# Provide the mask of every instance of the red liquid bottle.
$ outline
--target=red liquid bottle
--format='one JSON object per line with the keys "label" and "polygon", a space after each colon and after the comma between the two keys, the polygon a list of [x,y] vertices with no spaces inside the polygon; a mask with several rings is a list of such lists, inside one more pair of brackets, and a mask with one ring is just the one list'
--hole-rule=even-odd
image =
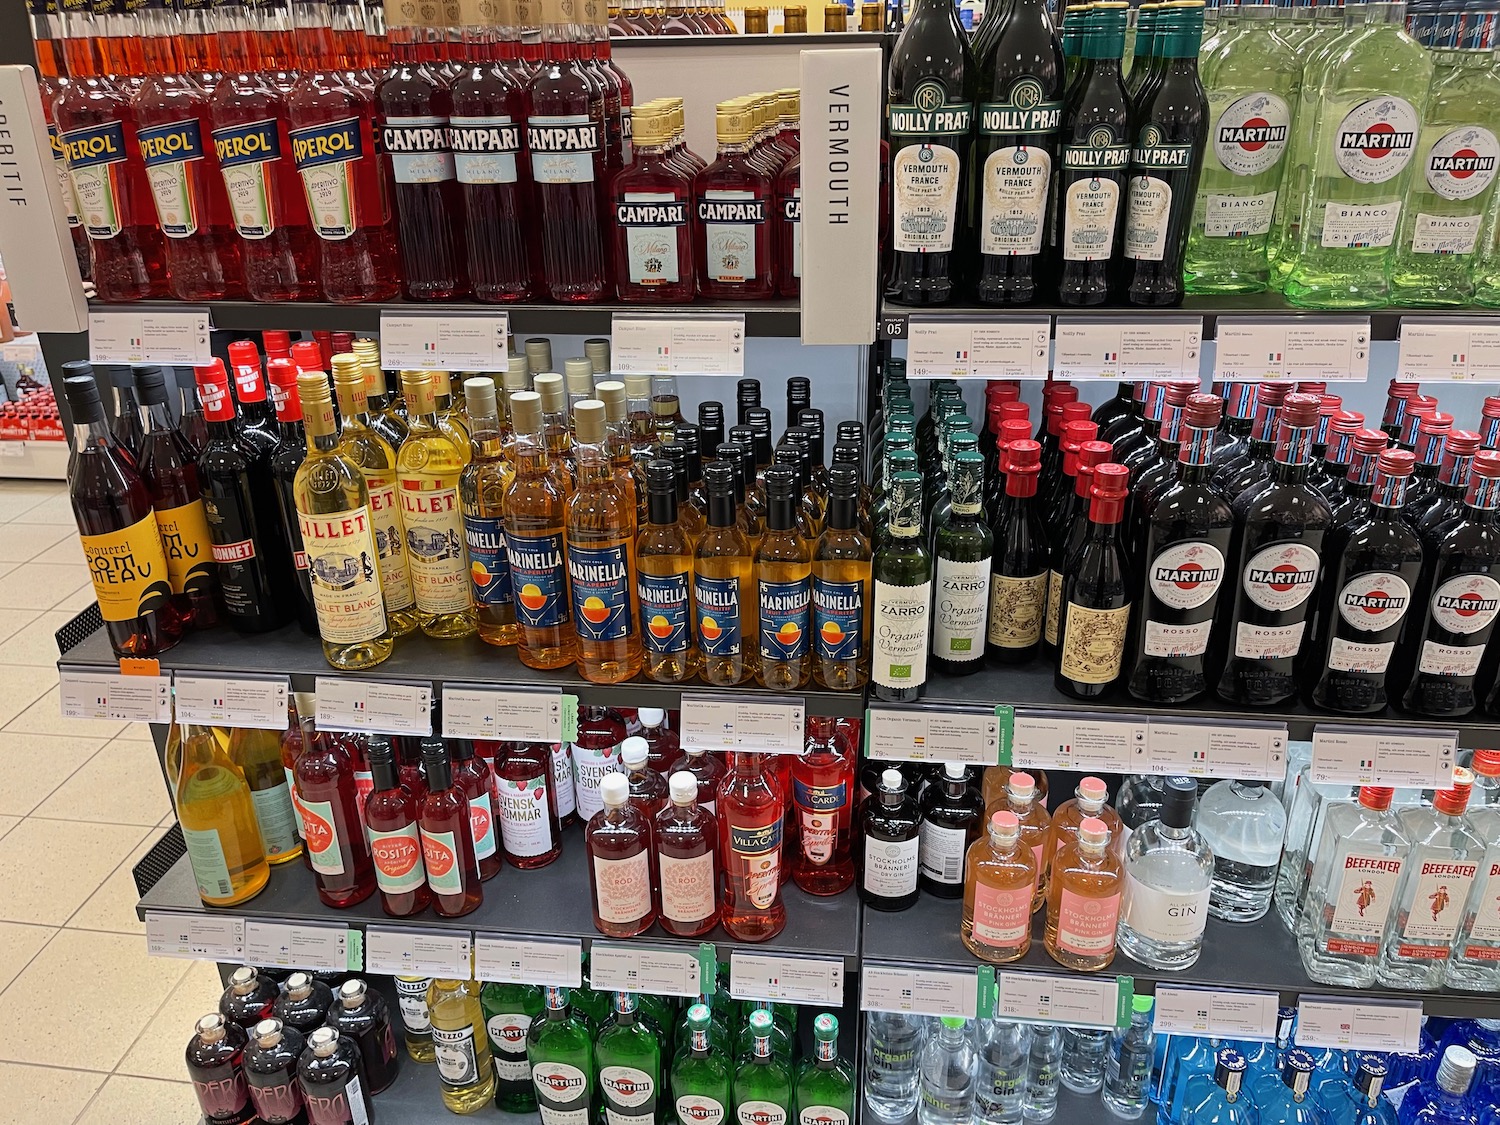
{"label": "red liquid bottle", "polygon": [[799,296],[802,265],[801,220],[801,161],[799,150],[783,166],[776,180],[775,209],[777,218],[776,289],[780,296],[794,298]]}
{"label": "red liquid bottle", "polygon": [[606,175],[603,94],[581,67],[577,54],[578,0],[543,0],[543,39],[546,57],[529,84],[527,131],[542,237],[542,263],[547,291],[554,300],[571,303],[601,301],[606,295],[605,211],[600,189]]}
{"label": "red liquid bottle", "polygon": [[[298,715],[296,697],[288,702],[288,727],[281,737],[281,756],[284,773],[292,800],[297,836],[304,844],[302,857],[305,868],[312,869],[311,850],[305,846],[306,836],[300,801],[297,796],[296,775],[295,769],[297,760],[301,755],[305,747],[302,728]],[[312,696],[308,695],[309,705],[306,709],[311,713]]]}
{"label": "red liquid bottle", "polygon": [[446,45],[443,6],[438,0],[418,0],[409,16],[407,3],[391,0],[385,8],[394,69],[376,86],[375,101],[382,178],[395,203],[404,293],[411,300],[447,300],[468,294],[468,282],[461,231],[465,225],[461,190],[455,177],[455,159],[448,133],[453,96],[442,63]]}
{"label": "red liquid bottle", "polygon": [[247,1040],[246,1032],[216,1012],[200,1017],[185,1053],[187,1067],[201,1110],[208,1125],[249,1125],[257,1119],[243,1070],[243,1055]]}
{"label": "red liquid bottle", "polygon": [[[80,219],[90,242],[92,276],[98,298],[109,303],[167,296],[167,278],[162,235],[156,223],[150,188],[136,138],[136,122],[125,90],[107,75],[106,48],[115,53],[107,34],[98,34],[86,0],[66,0],[63,6],[64,52],[71,80],[59,93],[53,105],[53,115],[66,156]],[[100,31],[114,16],[100,17]]]}
{"label": "red liquid bottle", "polygon": [[590,820],[585,831],[586,846],[589,854],[589,872],[596,930],[610,937],[632,937],[649,930],[656,920],[650,863],[650,825],[638,808],[630,802],[629,781],[622,774],[609,774],[602,781],[600,792],[603,807]]}
{"label": "red liquid bottle", "polygon": [[669,777],[678,772],[686,771],[696,778],[698,785],[698,803],[704,810],[717,815],[717,798],[719,785],[726,773],[726,767],[719,757],[702,749],[690,749],[682,753],[672,764],[667,772]]}
{"label": "red liquid bottle", "polygon": [[57,97],[69,81],[63,61],[62,33],[57,0],[27,0],[37,63],[39,90],[52,153],[75,255],[82,279],[88,280],[90,267],[88,239],[83,230],[59,132],[54,120],[53,105]]}
{"label": "red liquid bottle", "polygon": [[713,814],[699,806],[697,778],[682,770],[669,780],[670,803],[657,814],[654,823],[657,857],[658,903],[659,923],[666,932],[683,937],[699,936],[714,928],[719,921],[717,856],[718,826]]}
{"label": "red liquid bottle", "polygon": [[376,889],[374,866],[367,838],[361,825],[352,761],[344,746],[328,732],[315,731],[311,717],[302,720],[304,749],[295,762],[295,793],[302,815],[304,837],[320,900],[330,907],[345,908],[367,899]]}
{"label": "red liquid bottle", "polygon": [[614,240],[614,272],[619,300],[629,303],[686,303],[693,299],[696,281],[689,214],[692,203],[692,179],[670,161],[668,150],[672,135],[669,115],[661,106],[632,110],[635,160],[613,180]]}
{"label": "red liquid bottle", "polygon": [[550,745],[543,743],[506,742],[497,744],[494,765],[494,777],[501,838],[506,861],[519,869],[532,869],[545,866],[557,858],[561,851],[560,831]]}
{"label": "red liquid bottle", "polygon": [[582,0],[579,52],[586,71],[600,87],[604,100],[607,177],[602,186],[607,188],[611,178],[632,161],[632,125],[633,85],[624,71],[614,64],[609,50],[608,7],[604,0]]}
{"label": "red liquid bottle", "polygon": [[500,873],[504,865],[499,842],[499,830],[494,811],[493,797],[495,789],[492,774],[484,759],[476,757],[472,740],[458,739],[453,742],[452,759],[452,772],[455,784],[463,790],[469,802],[472,836],[481,879],[486,881]]}
{"label": "red liquid bottle", "polygon": [[118,656],[149,657],[174,646],[185,625],[173,601],[167,565],[153,511],[150,490],[134,466],[122,454],[108,428],[93,371],[88,363],[79,361],[64,364],[64,393],[74,422],[73,461],[70,467],[70,498],[93,585],[111,645]]}
{"label": "red liquid bottle", "polygon": [[262,4],[218,12],[226,71],[208,101],[208,114],[212,143],[230,206],[230,221],[239,239],[244,284],[250,297],[258,301],[316,300],[322,296],[319,274],[319,244],[312,231],[306,196],[292,160],[285,89],[277,84],[278,77],[290,80],[286,52],[289,48],[288,9],[278,4]]}
{"label": "red liquid bottle", "polygon": [[434,912],[443,917],[459,917],[476,909],[483,902],[483,890],[474,849],[468,800],[454,778],[447,749],[440,740],[424,740],[422,754],[429,791],[419,808],[419,824],[429,889],[432,893]]}
{"label": "red liquid bottle", "polygon": [[296,58],[305,65],[287,95],[292,157],[301,176],[314,231],[321,240],[321,284],[327,300],[337,303],[389,300],[398,294],[394,220],[382,186],[373,130],[373,90],[360,64],[364,38],[359,7],[342,2],[328,6],[318,0],[293,0]]}
{"label": "red liquid bottle", "polygon": [[780,894],[784,796],[773,769],[769,768],[764,755],[756,752],[735,752],[730,771],[720,784],[716,812],[720,828],[720,850],[724,866],[724,894],[720,918],[727,933],[736,940],[755,942],[767,940],[783,930],[787,914]]}
{"label": "red liquid bottle", "polygon": [[528,75],[519,60],[520,38],[507,38],[485,0],[459,0],[468,64],[453,83],[450,129],[456,172],[467,222],[464,233],[473,295],[479,301],[500,303],[527,300],[533,296],[533,255],[540,249],[533,236],[536,224],[525,222],[530,214],[531,173],[522,145]]}
{"label": "red liquid bottle", "polygon": [[668,791],[666,779],[650,765],[648,744],[645,739],[638,736],[630,736],[622,743],[620,756],[630,788],[630,801],[641,811],[647,822],[648,834],[656,816],[667,805]]}
{"label": "red liquid bottle", "polygon": [[650,767],[667,779],[673,763],[681,756],[679,735],[666,724],[666,711],[659,708],[639,708],[636,714],[641,728],[639,736],[647,742]]}
{"label": "red liquid bottle", "polygon": [[792,877],[797,886],[814,895],[837,895],[852,886],[855,874],[851,850],[851,832],[855,792],[855,759],[832,717],[809,716],[806,721],[805,753],[791,761],[792,797],[796,812],[797,845],[790,862]]}
{"label": "red liquid bottle", "polygon": [[366,752],[367,735],[351,732],[339,732],[333,736],[340,744],[349,756],[353,771],[355,798],[355,807],[358,813],[361,829],[366,828],[364,813],[366,800],[374,788],[374,778]]}
{"label": "red liquid bottle", "polygon": [[430,903],[417,820],[417,804],[413,794],[401,784],[390,739],[377,736],[370,739],[367,750],[373,776],[373,788],[365,802],[365,820],[370,840],[376,880],[384,913],[393,917],[408,917],[424,911]]}
{"label": "red liquid bottle", "polygon": [[753,105],[741,99],[718,103],[716,119],[718,158],[694,178],[699,293],[706,298],[724,300],[760,299],[772,296],[774,289],[771,267],[771,229],[766,217],[773,195],[772,176],[755,163],[751,153]]}

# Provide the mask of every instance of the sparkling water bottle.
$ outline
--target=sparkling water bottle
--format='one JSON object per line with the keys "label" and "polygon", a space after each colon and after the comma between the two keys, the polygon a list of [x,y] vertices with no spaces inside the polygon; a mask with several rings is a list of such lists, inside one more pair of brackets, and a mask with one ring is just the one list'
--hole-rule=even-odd
{"label": "sparkling water bottle", "polygon": [[1112,1033],[1106,1057],[1102,1099],[1107,1109],[1117,1117],[1131,1120],[1141,1118],[1149,1099],[1149,1090],[1155,1047],[1153,1027],[1153,997],[1137,995],[1133,1000],[1131,1024]]}
{"label": "sparkling water bottle", "polygon": [[870,1012],[867,1019],[864,1080],[866,1106],[877,1119],[890,1122],[902,1121],[910,1117],[916,1108],[918,1096],[919,1060],[927,1035],[927,1021],[925,1017],[903,1013]]}
{"label": "sparkling water bottle", "polygon": [[1059,1076],[1062,1057],[1062,1030],[1054,1026],[1035,1026],[1033,1032],[1023,1095],[1023,1112],[1028,1121],[1043,1122],[1050,1120],[1056,1114]]}
{"label": "sparkling water bottle", "polygon": [[943,1017],[923,1048],[920,1069],[920,1094],[917,1107],[917,1125],[971,1125],[975,1099],[975,1053],[969,1038],[969,1020],[959,1017]]}
{"label": "sparkling water bottle", "polygon": [[980,1019],[977,1025],[976,1040],[977,1068],[974,1118],[980,1125],[1019,1125],[1023,1118],[1022,1101],[1032,1037],[1031,1026],[1013,1021],[996,1019]]}

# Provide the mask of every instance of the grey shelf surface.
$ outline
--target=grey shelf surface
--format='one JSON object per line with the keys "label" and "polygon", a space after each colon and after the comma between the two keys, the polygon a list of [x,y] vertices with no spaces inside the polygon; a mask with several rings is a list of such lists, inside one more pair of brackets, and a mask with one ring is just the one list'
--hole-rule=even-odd
{"label": "grey shelf surface", "polygon": [[[441,1097],[440,1084],[435,1063],[419,1064],[412,1059],[402,1046],[400,1050],[397,1076],[391,1086],[371,1098],[371,1120],[377,1125],[416,1125],[446,1120],[488,1123],[495,1125],[541,1125],[538,1113],[517,1114],[500,1111],[491,1101],[481,1109],[459,1118],[446,1109]],[[392,1018],[399,1023],[399,1007],[389,996]]]}

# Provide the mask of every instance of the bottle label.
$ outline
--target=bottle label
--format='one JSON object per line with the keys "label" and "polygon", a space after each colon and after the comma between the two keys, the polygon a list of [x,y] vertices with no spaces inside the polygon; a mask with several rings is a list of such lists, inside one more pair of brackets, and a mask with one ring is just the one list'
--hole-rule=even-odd
{"label": "bottle label", "polygon": [[1393,201],[1365,206],[1327,203],[1324,208],[1323,225],[1320,242],[1322,247],[1346,249],[1387,247],[1393,242],[1401,209],[1401,201]]}
{"label": "bottle label", "polygon": [[1069,602],[1066,610],[1059,669],[1062,676],[1076,682],[1088,684],[1108,684],[1117,678],[1120,672],[1131,607],[1127,605],[1114,609],[1097,610]]}
{"label": "bottle label", "polygon": [[704,191],[697,205],[698,218],[705,231],[707,276],[714,281],[726,283],[742,283],[754,281],[756,276],[758,231],[766,220],[765,203],[751,191],[711,189]]}
{"label": "bottle label", "polygon": [[[1067,184],[1062,196],[1063,228],[1061,243],[1064,259],[1070,261],[1086,261],[1107,260],[1113,253],[1117,213],[1121,200],[1121,187],[1114,179],[1096,176],[1089,178],[1080,178]],[[1128,160],[1129,149],[1123,145],[1109,148],[1084,148],[1083,153],[1118,153],[1121,169]],[[1064,150],[1065,167],[1069,155],[1075,149],[1071,146]]]}
{"label": "bottle label", "polygon": [[779,889],[782,833],[782,819],[779,815],[771,824],[751,826],[730,825],[730,847],[729,862],[738,872],[744,883],[746,895],[754,909],[768,909],[775,900]]}
{"label": "bottle label", "polygon": [[571,744],[565,743],[553,744],[551,751],[553,782],[556,792],[556,800],[558,815],[561,819],[573,814],[577,811],[573,770],[573,756]]}
{"label": "bottle label", "polygon": [[296,820],[289,787],[283,780],[265,788],[250,788],[250,794],[266,857],[271,860],[295,849],[299,843],[296,827]]}
{"label": "bottle label", "polygon": [[476,859],[481,860],[494,855],[498,849],[497,829],[492,802],[491,791],[488,789],[477,796],[469,798],[469,804],[471,831],[475,849]]}
{"label": "bottle label", "polygon": [[960,562],[939,557],[936,568],[936,593],[933,608],[933,650],[935,655],[956,662],[981,659],[983,655],[990,573],[990,559],[973,562]]}
{"label": "bottle label", "polygon": [[791,190],[791,195],[782,199],[782,221],[791,227],[790,238],[792,253],[791,273],[794,278],[802,278],[802,247],[801,214],[802,205],[800,184]]}
{"label": "bottle label", "polygon": [[155,518],[165,558],[167,571],[173,594],[179,594],[191,590],[211,593],[215,583],[215,566],[212,559],[212,547],[205,509],[201,499],[172,508],[155,510]]}
{"label": "bottle label", "polygon": [[1301,542],[1280,542],[1260,549],[1248,561],[1244,574],[1244,590],[1251,602],[1263,609],[1274,612],[1284,612],[1296,609],[1306,603],[1315,588],[1319,575],[1320,557],[1313,547]]}
{"label": "bottle label", "polygon": [[539,184],[570,184],[594,182],[594,155],[600,148],[599,124],[586,114],[532,116],[526,125],[534,181]]}
{"label": "bottle label", "polygon": [[1392,909],[1404,865],[1400,857],[1352,852],[1343,857],[1342,867],[1334,874],[1335,885],[1328,897],[1334,909],[1325,942],[1329,953],[1369,956],[1378,955],[1386,921]]}
{"label": "bottle label", "polygon": [[431,982],[430,978],[411,980],[396,976],[395,983],[402,1022],[407,1031],[415,1033],[429,1032],[431,1028],[430,1015],[426,1000],[427,990]]}
{"label": "bottle label", "polygon": [[[545,1125],[586,1125],[588,1119],[589,1081],[588,1074],[576,1067],[562,1062],[542,1061],[532,1066],[532,1080],[541,1105],[539,1106]],[[583,1107],[571,1110],[557,1108],[555,1102],[567,1106],[581,1101]]]}
{"label": "bottle label", "polygon": [[935,882],[951,885],[961,885],[964,880],[965,855],[969,841],[965,830],[949,828],[929,820],[923,820],[919,833],[919,860],[921,873]]}
{"label": "bottle label", "polygon": [[1248,177],[1257,176],[1272,169],[1284,155],[1292,116],[1286,101],[1277,95],[1266,91],[1257,91],[1237,98],[1227,104],[1213,121],[1210,134],[1213,139],[1212,152],[1224,169],[1237,176]]}
{"label": "bottle label", "polygon": [[1164,179],[1145,175],[1134,175],[1129,182],[1129,202],[1124,237],[1124,257],[1138,260],[1161,261],[1165,256],[1173,193],[1170,183]]}
{"label": "bottle label", "polygon": [[295,1079],[277,1082],[272,1075],[247,1074],[247,1078],[253,1077],[261,1081],[271,1079],[270,1083],[262,1085],[255,1082],[249,1083],[249,1094],[257,1115],[263,1122],[272,1123],[293,1121],[303,1112],[304,1100],[300,1085]]}
{"label": "bottle label", "polygon": [[[1473,941],[1487,942],[1500,944],[1500,896],[1491,892],[1500,876],[1500,861],[1495,850],[1491,849],[1485,855],[1481,863],[1478,877],[1484,879],[1484,883],[1467,937]],[[1493,961],[1500,960],[1500,948],[1487,948],[1483,946],[1466,946],[1462,954],[1466,959]]]}
{"label": "bottle label", "polygon": [[360,1081],[357,1075],[351,1074],[342,1088],[330,1096],[307,1090],[305,1097],[310,1125],[369,1125],[369,1117]]}
{"label": "bottle label", "polygon": [[123,226],[119,194],[124,162],[128,159],[122,122],[112,121],[65,132],[61,139],[83,227],[90,239],[107,240],[119,234]]}
{"label": "bottle label", "polygon": [[1043,148],[1020,145],[996,149],[985,158],[982,175],[983,193],[980,232],[980,252],[987,255],[1008,256],[1036,255],[1041,251],[1047,194],[1052,176],[1052,156]]}
{"label": "bottle label", "polygon": [[305,840],[305,834],[301,803],[297,795],[295,775],[291,768],[284,766],[283,770],[287,785],[298,837]]}
{"label": "bottle label", "polygon": [[186,238],[196,233],[199,227],[199,202],[191,164],[204,158],[200,124],[196,117],[164,125],[139,128],[137,140],[153,195],[160,229],[168,238]]}
{"label": "bottle label", "polygon": [[682,925],[692,925],[712,915],[715,907],[715,878],[713,853],[712,849],[699,856],[681,859],[661,853],[659,857],[662,915],[666,919]]}
{"label": "bottle label", "polygon": [[547,780],[544,775],[517,781],[496,773],[495,778],[501,822],[501,834],[505,850],[509,855],[527,857],[541,855],[551,850],[555,844],[552,832]]}
{"label": "bottle label", "polygon": [[398,492],[394,484],[367,476],[372,526],[378,555],[383,598],[388,612],[409,609],[414,605],[414,596],[405,552],[404,533],[401,523]]}
{"label": "bottle label", "polygon": [[301,176],[314,229],[321,239],[333,241],[347,239],[359,229],[359,215],[353,165],[365,156],[361,118],[351,117],[336,121],[290,131],[293,159]]}
{"label": "bottle label", "polygon": [[470,1023],[455,1029],[446,1029],[433,1026],[432,1031],[436,1063],[440,1079],[448,1085],[461,1087],[477,1083],[480,1079],[477,1062],[474,1027]]}
{"label": "bottle label", "polygon": [[1107,897],[1084,896],[1064,887],[1061,892],[1057,939],[1060,950],[1080,956],[1101,956],[1109,953],[1114,947],[1121,900],[1119,891]]}
{"label": "bottle label", "polygon": [[920,843],[917,837],[902,841],[881,840],[871,835],[866,837],[863,886],[867,893],[881,898],[897,898],[914,893],[917,888]]}
{"label": "bottle label", "polygon": [[1047,99],[1042,84],[1033,76],[1023,76],[1012,83],[1007,101],[979,104],[979,135],[1007,136],[1019,133],[1046,136],[1055,133],[1061,123],[1062,101]]}
{"label": "bottle label", "polygon": [[1271,228],[1278,192],[1273,191],[1255,195],[1237,196],[1211,194],[1205,196],[1204,235],[1210,238],[1238,239],[1268,234]]}
{"label": "bottle label", "polygon": [[[652,1115],[656,1085],[651,1075],[637,1068],[626,1066],[604,1066],[599,1069],[599,1084],[605,1100],[605,1118],[608,1125],[618,1125],[619,1121],[630,1122]],[[642,1110],[636,1113],[620,1112],[631,1109]]]}
{"label": "bottle label", "polygon": [[389,832],[367,829],[374,862],[376,881],[381,891],[392,895],[408,893],[417,889],[427,880],[422,858],[422,849],[419,831],[414,822],[400,829]]}
{"label": "bottle label", "polygon": [[1286,659],[1295,657],[1300,650],[1306,622],[1301,621],[1285,626],[1262,626],[1242,622],[1236,624],[1235,645],[1235,657],[1247,659]]}
{"label": "bottle label", "polygon": [[1477,197],[1494,181],[1500,152],[1500,143],[1489,129],[1472,124],[1452,130],[1437,139],[1428,150],[1425,169],[1426,182],[1433,192],[1444,199],[1465,200]]}
{"label": "bottle label", "polygon": [[1000,648],[1025,649],[1040,642],[1045,614],[1047,571],[1032,576],[1016,578],[994,573],[990,574],[987,641]]}
{"label": "bottle label", "polygon": [[378,133],[381,149],[390,158],[395,181],[399,183],[436,183],[455,179],[455,158],[450,143],[446,118],[432,116],[386,117]]}
{"label": "bottle label", "polygon": [[1417,254],[1462,255],[1472,254],[1476,248],[1481,229],[1483,217],[1479,214],[1467,215],[1429,215],[1418,211],[1415,217],[1410,251]]}
{"label": "bottle label", "polygon": [[80,534],[80,539],[103,621],[128,621],[155,612],[171,592],[169,572],[154,514],[149,514],[125,529],[96,535]]}
{"label": "bottle label", "polygon": [[1187,610],[1196,609],[1209,603],[1219,592],[1224,572],[1225,562],[1223,555],[1217,547],[1207,542],[1179,542],[1164,548],[1152,562],[1149,573],[1149,583],[1152,594],[1161,604],[1172,609]]}
{"label": "bottle label", "polygon": [[1486,645],[1462,646],[1447,645],[1427,640],[1423,642],[1418,668],[1423,674],[1456,677],[1466,677],[1476,675]]}
{"label": "bottle label", "polygon": [[652,286],[679,282],[679,236],[687,221],[687,203],[675,193],[669,192],[623,192],[615,203],[616,223],[624,233],[629,281],[634,284]]}
{"label": "bottle label", "polygon": [[1146,620],[1143,633],[1143,652],[1145,656],[1160,657],[1193,657],[1203,655],[1207,648],[1213,623],[1211,618],[1202,622],[1183,625]]}
{"label": "bottle label", "polygon": [[1404,170],[1414,153],[1420,117],[1410,103],[1399,97],[1383,95],[1363,101],[1345,116],[1338,127],[1334,140],[1334,155],[1336,163],[1346,176],[1360,183],[1375,184],[1390,180]]}
{"label": "bottle label", "polygon": [[698,635],[700,648],[706,657],[738,656],[742,651],[740,584],[736,577],[722,578],[704,576],[695,573],[693,577],[693,592],[698,614]]}
{"label": "bottle label", "polygon": [[750,1100],[742,1102],[736,1107],[736,1116],[738,1125],[786,1125],[788,1115],[785,1107],[769,1101]]}
{"label": "bottle label", "polygon": [[684,1125],[723,1125],[726,1111],[724,1105],[715,1099],[699,1095],[684,1094],[677,1097],[676,1102],[677,1119]]}
{"label": "bottle label", "polygon": [[647,916],[651,910],[651,893],[648,851],[643,848],[638,854],[625,859],[612,860],[595,855],[592,859],[596,888],[596,908],[601,919],[606,922],[622,924],[633,923]]}
{"label": "bottle label", "polygon": [[1015,947],[1025,939],[1030,930],[1031,910],[1035,881],[1022,887],[1000,888],[989,885],[981,880],[976,882],[974,892],[972,934],[977,942],[998,947]]}
{"label": "bottle label", "polygon": [[578,815],[587,823],[603,806],[599,791],[604,774],[614,772],[625,772],[619,757],[619,745],[610,745],[599,748],[584,747],[575,743],[572,748],[572,755],[575,778],[575,798]]}
{"label": "bottle label", "polygon": [[1149,886],[1137,878],[1127,869],[1122,905],[1123,922],[1142,937],[1162,943],[1186,943],[1202,936],[1207,922],[1210,888],[1206,885],[1199,891],[1171,891]]}
{"label": "bottle label", "polygon": [[242,1115],[250,1095],[244,1072],[240,1066],[235,1066],[231,1076],[225,1079],[210,1081],[193,1080],[193,1087],[200,1107],[209,1120],[233,1120]]}
{"label": "bottle label", "polygon": [[534,628],[552,628],[567,622],[569,617],[566,599],[567,579],[564,567],[564,549],[562,535],[523,536],[506,529],[505,536],[515,600],[517,618],[523,626]]}
{"label": "bottle label", "polygon": [[863,655],[864,609],[866,582],[836,582],[814,575],[812,582],[812,619],[818,659],[831,662],[857,661]]}
{"label": "bottle label", "polygon": [[759,647],[761,659],[771,661],[786,661],[804,658],[807,654],[811,604],[811,578],[790,582],[771,582],[763,580],[758,581],[759,605]]}
{"label": "bottle label", "polygon": [[1467,635],[1477,633],[1490,627],[1500,612],[1500,582],[1484,574],[1470,573],[1458,575],[1445,581],[1432,595],[1431,614],[1434,622],[1447,631]]}
{"label": "bottle label", "polygon": [[1338,597],[1338,608],[1342,619],[1354,629],[1364,632],[1379,632],[1397,625],[1404,617],[1411,600],[1411,589],[1400,575],[1386,572],[1368,572],[1356,576],[1348,581]]}
{"label": "bottle label", "polygon": [[417,608],[421,613],[442,614],[462,612],[470,608],[470,578],[465,556],[463,522],[456,488],[421,489],[422,481],[402,481],[400,495],[409,566]]}
{"label": "bottle label", "polygon": [[277,227],[276,194],[269,167],[282,156],[277,118],[212,130],[211,135],[238,234],[247,240],[261,240],[272,234]]}
{"label": "bottle label", "polygon": [[1328,669],[1336,671],[1370,674],[1379,674],[1386,671],[1395,646],[1395,642],[1371,643],[1357,642],[1335,637],[1331,643],[1327,659]]}
{"label": "bottle label", "polygon": [[431,833],[425,830],[420,830],[423,858],[428,884],[433,893],[439,895],[454,895],[463,893],[463,872],[456,842],[456,834],[452,832]]}
{"label": "bottle label", "polygon": [[232,895],[234,890],[218,829],[190,829],[183,825],[182,829],[190,862],[200,895],[210,898],[227,898]]}
{"label": "bottle label", "polygon": [[521,127],[507,115],[498,116],[451,117],[449,123],[456,179],[462,184],[491,185],[517,183],[517,155],[521,150]]}
{"label": "bottle label", "polygon": [[1045,621],[1045,639],[1048,645],[1058,645],[1063,587],[1063,577],[1060,572],[1049,570],[1047,578],[1047,599]]}
{"label": "bottle label", "polygon": [[[897,151],[892,166],[893,215],[892,246],[895,251],[918,253],[948,253],[953,247],[957,199],[962,170],[959,154],[953,148],[934,142],[924,142],[905,146]],[[893,122],[898,111],[910,108],[891,106]]]}
{"label": "bottle label", "polygon": [[632,636],[634,629],[630,594],[629,547],[623,544],[592,548],[569,543],[567,554],[575,626],[581,642],[619,641]]}
{"label": "bottle label", "polygon": [[931,581],[912,586],[889,584],[876,579],[874,585],[872,680],[884,687],[916,687],[925,683],[927,672],[929,607],[931,600]]}
{"label": "bottle label", "polygon": [[[388,630],[378,571],[378,560],[368,507],[362,507],[326,516],[299,513],[299,523],[304,546],[319,631],[324,642],[335,645],[354,644],[378,638]],[[308,484],[314,492],[320,491],[316,479],[325,472],[337,478],[331,466],[313,465]]]}
{"label": "bottle label", "polygon": [[490,1016],[486,1021],[486,1030],[490,1043],[496,1076],[501,1081],[522,1082],[530,1081],[530,1068],[526,1055],[527,1034],[533,1018],[525,1013],[500,1013]]}
{"label": "bottle label", "polygon": [[817,867],[828,863],[834,856],[838,837],[840,813],[848,803],[848,786],[843,780],[832,786],[814,785],[793,777],[793,798],[798,811],[799,843],[803,858]]}
{"label": "bottle label", "polygon": [[1404,927],[1401,931],[1397,947],[1399,957],[1425,960],[1444,960],[1449,957],[1452,944],[1463,918],[1470,890],[1478,871],[1478,863],[1455,860],[1421,860]]}
{"label": "bottle label", "polygon": [[637,591],[643,628],[642,639],[645,650],[657,654],[674,654],[686,651],[692,639],[689,609],[689,571],[670,575],[637,574]]}
{"label": "bottle label", "polygon": [[77,200],[67,168],[66,155],[59,132],[55,124],[47,124],[47,130],[54,163],[54,170],[59,179],[63,204],[67,213],[69,228],[78,228],[81,224],[78,213]]}
{"label": "bottle label", "polygon": [[345,865],[340,841],[334,823],[333,803],[302,800],[300,802],[303,820],[304,837],[312,868],[315,872],[326,875],[340,875],[345,873]]}

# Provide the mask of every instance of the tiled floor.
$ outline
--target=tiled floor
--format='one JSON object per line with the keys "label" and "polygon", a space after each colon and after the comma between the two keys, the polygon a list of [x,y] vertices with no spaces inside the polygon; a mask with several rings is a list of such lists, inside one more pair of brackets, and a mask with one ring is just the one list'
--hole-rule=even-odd
{"label": "tiled floor", "polygon": [[220,988],[213,964],[147,957],[143,927],[136,919],[132,868],[171,821],[171,808],[147,728],[137,725],[68,721],[59,717],[54,631],[93,599],[63,485],[0,481],[0,778],[0,990],[0,1123],[191,1125],[200,1119],[181,1056],[196,1018],[215,1007]]}

